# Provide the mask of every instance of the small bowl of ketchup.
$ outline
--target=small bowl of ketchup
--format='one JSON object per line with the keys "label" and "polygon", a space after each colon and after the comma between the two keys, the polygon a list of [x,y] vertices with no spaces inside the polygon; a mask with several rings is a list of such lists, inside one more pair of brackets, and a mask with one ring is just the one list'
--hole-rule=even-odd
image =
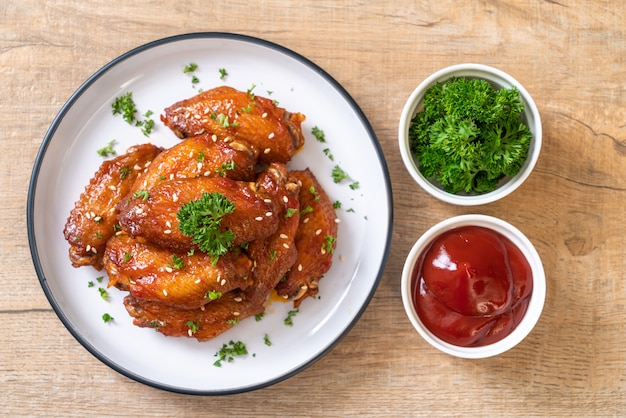
{"label": "small bowl of ketchup", "polygon": [[532,331],[542,312],[546,293],[545,274],[541,260],[533,245],[521,231],[503,220],[486,215],[470,214],[450,218],[432,227],[418,239],[408,255],[403,269],[401,290],[405,310],[412,324],[421,336],[434,347],[450,355],[465,358],[485,358],[500,354],[516,346]]}

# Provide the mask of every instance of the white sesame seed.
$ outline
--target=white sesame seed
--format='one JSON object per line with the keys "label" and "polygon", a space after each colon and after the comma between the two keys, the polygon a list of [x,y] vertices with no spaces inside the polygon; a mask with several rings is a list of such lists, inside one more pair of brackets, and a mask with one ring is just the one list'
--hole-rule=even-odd
{"label": "white sesame seed", "polygon": [[191,115],[192,114],[188,111],[186,111],[184,115],[184,116],[187,120]]}
{"label": "white sesame seed", "polygon": [[265,213],[266,218],[267,217],[271,217],[273,214],[273,212],[269,211]]}
{"label": "white sesame seed", "polygon": [[196,279],[194,283],[197,284],[201,283],[201,279]]}
{"label": "white sesame seed", "polygon": [[96,216],[96,215],[93,211],[91,212],[90,213],[91,217],[95,218]]}
{"label": "white sesame seed", "polygon": [[315,231],[315,235],[320,235],[322,231],[322,229],[318,229]]}
{"label": "white sesame seed", "polygon": [[240,297],[235,297],[233,300],[237,302],[241,302],[243,299]]}
{"label": "white sesame seed", "polygon": [[173,180],[175,176],[174,175],[172,172],[169,177],[170,180]]}
{"label": "white sesame seed", "polygon": [[262,118],[266,118],[267,117],[267,113],[265,111],[261,116]]}
{"label": "white sesame seed", "polygon": [[85,249],[87,251],[85,252],[90,252],[91,250],[91,245],[88,244]]}
{"label": "white sesame seed", "polygon": [[202,162],[198,162],[197,164],[197,168],[199,172],[202,169],[203,165],[203,163]]}
{"label": "white sesame seed", "polygon": [[280,234],[280,238],[285,239],[289,238],[288,237],[286,234],[282,233]]}
{"label": "white sesame seed", "polygon": [[298,272],[299,271],[302,271],[303,269],[302,263],[301,265],[300,263],[297,267]]}
{"label": "white sesame seed", "polygon": [[178,120],[178,115],[175,115],[173,119],[174,122],[176,123]]}
{"label": "white sesame seed", "polygon": [[166,227],[171,228],[172,225],[170,221],[169,220],[165,222],[167,223],[165,223]]}
{"label": "white sesame seed", "polygon": [[115,234],[115,236],[119,236],[124,232],[122,231],[117,231]]}
{"label": "white sesame seed", "polygon": [[147,180],[144,180],[143,185],[144,190],[147,186]]}
{"label": "white sesame seed", "polygon": [[275,134],[273,132],[268,135],[268,139],[270,139],[274,138]]}
{"label": "white sesame seed", "polygon": [[289,249],[290,247],[287,243],[283,243],[283,247],[286,249]]}
{"label": "white sesame seed", "polygon": [[139,215],[143,213],[144,212],[142,208],[137,208],[136,210],[136,214]]}
{"label": "white sesame seed", "polygon": [[152,162],[153,161],[149,161],[145,163],[144,168],[146,168],[150,166]]}
{"label": "white sesame seed", "polygon": [[171,267],[167,266],[166,265],[165,270],[166,272],[171,273],[173,272],[173,269]]}
{"label": "white sesame seed", "polygon": [[301,222],[304,224],[308,223],[310,219],[308,216],[307,218],[306,218]]}
{"label": "white sesame seed", "polygon": [[193,333],[191,329],[188,329],[188,336],[191,337],[192,337]]}
{"label": "white sesame seed", "polygon": [[173,202],[177,202],[178,200],[178,196],[177,194],[173,194],[172,197]]}
{"label": "white sesame seed", "polygon": [[321,254],[324,254],[322,255],[326,254],[326,250],[323,248],[321,248]]}
{"label": "white sesame seed", "polygon": [[218,138],[217,139],[217,135],[213,134],[211,137],[211,139],[214,141],[212,142],[216,142]]}
{"label": "white sesame seed", "polygon": [[288,203],[288,199],[289,200],[287,196],[283,196],[283,201],[284,203]]}
{"label": "white sesame seed", "polygon": [[101,216],[97,216],[92,219],[96,222],[100,222],[102,219],[102,217]]}
{"label": "white sesame seed", "polygon": [[264,154],[268,154],[272,151],[271,150],[270,148],[266,148],[264,151]]}
{"label": "white sesame seed", "polygon": [[335,223],[340,223],[341,222],[339,218],[336,218],[335,221]]}
{"label": "white sesame seed", "polygon": [[167,229],[162,232],[165,234],[170,234],[172,233],[171,229]]}
{"label": "white sesame seed", "polygon": [[206,107],[203,112],[205,114],[207,114],[212,110],[208,107]]}
{"label": "white sesame seed", "polygon": [[139,165],[136,164],[133,168],[134,170],[138,171],[142,169]]}
{"label": "white sesame seed", "polygon": [[168,293],[166,289],[162,289],[164,290],[162,292],[164,296],[168,296]]}
{"label": "white sesame seed", "polygon": [[239,316],[240,314],[240,312],[236,311],[234,312],[233,313],[234,316]]}
{"label": "white sesame seed", "polygon": [[211,172],[209,171],[205,171],[203,175],[206,177],[210,176],[211,174]]}
{"label": "white sesame seed", "polygon": [[257,221],[262,221],[263,219],[263,217],[259,217],[261,216],[257,217],[254,219]]}
{"label": "white sesame seed", "polygon": [[117,190],[117,187],[114,185],[109,185],[108,188],[109,190],[113,191]]}
{"label": "white sesame seed", "polygon": [[226,280],[224,279],[222,279],[220,283],[223,287],[226,283]]}
{"label": "white sesame seed", "polygon": [[273,201],[271,199],[267,198],[263,200],[265,201],[263,202],[267,203],[271,203]]}

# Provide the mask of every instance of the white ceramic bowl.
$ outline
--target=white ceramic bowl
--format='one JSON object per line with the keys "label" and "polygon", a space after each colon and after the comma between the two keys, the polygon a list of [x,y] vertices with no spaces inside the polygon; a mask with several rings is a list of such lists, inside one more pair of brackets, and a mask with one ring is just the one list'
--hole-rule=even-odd
{"label": "white ceramic bowl", "polygon": [[[479,64],[459,64],[442,69],[436,72],[423,81],[410,95],[402,111],[399,124],[399,147],[404,164],[412,177],[426,192],[443,201],[453,204],[465,206],[478,205],[490,203],[505,197],[519,187],[529,176],[535,165],[540,153],[542,141],[542,127],[539,112],[531,96],[521,84],[509,75],[495,68]],[[479,78],[487,80],[495,87],[502,87],[509,88],[513,86],[517,87],[524,103],[524,110],[523,119],[533,135],[529,148],[527,158],[522,168],[515,176],[502,179],[497,189],[491,192],[483,194],[453,194],[446,191],[436,182],[423,176],[410,150],[408,134],[411,120],[419,111],[423,110],[423,98],[427,90],[436,83],[444,81],[452,77]]]}
{"label": "white ceramic bowl", "polygon": [[[505,352],[514,347],[524,339],[532,330],[541,316],[546,296],[546,285],[544,269],[540,258],[534,246],[523,233],[509,223],[494,217],[476,214],[469,214],[450,218],[437,224],[424,233],[417,241],[412,248],[406,259],[403,270],[401,284],[402,299],[407,316],[416,330],[429,344],[443,352],[457,357],[473,359],[491,357]],[[445,232],[463,226],[475,226],[488,228],[501,234],[513,242],[521,251],[526,258],[531,268],[533,283],[533,288],[530,301],[526,312],[522,320],[512,332],[501,340],[488,345],[476,347],[463,347],[454,345],[444,341],[436,336],[423,324],[415,309],[412,292],[413,273],[417,262],[424,250],[428,248],[432,241]]]}

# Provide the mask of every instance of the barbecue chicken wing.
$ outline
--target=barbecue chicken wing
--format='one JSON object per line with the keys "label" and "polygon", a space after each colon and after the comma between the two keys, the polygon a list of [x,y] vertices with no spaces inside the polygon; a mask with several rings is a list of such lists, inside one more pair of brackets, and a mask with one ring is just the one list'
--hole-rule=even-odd
{"label": "barbecue chicken wing", "polygon": [[225,294],[220,298],[197,309],[183,309],[156,302],[139,300],[131,295],[125,299],[125,307],[134,320],[134,324],[141,327],[151,327],[168,336],[184,336],[193,337],[201,341],[211,339],[234,326],[241,320],[264,311],[264,305],[270,292],[293,264],[297,254],[294,239],[299,222],[297,197],[299,186],[290,179],[284,165],[273,164],[266,172],[262,173],[258,181],[259,188],[270,189],[282,204],[276,213],[280,221],[278,228],[271,236],[251,242],[247,251],[254,264],[251,276],[252,284],[244,290],[237,289]]}
{"label": "barbecue chicken wing", "polygon": [[116,205],[130,190],[136,179],[163,149],[150,144],[133,146],[123,155],[103,162],[71,211],[64,228],[64,237],[70,243],[69,254],[70,261],[74,267],[92,265],[98,270],[102,269],[102,258],[107,240],[116,232]]}
{"label": "barbecue chicken wing", "polygon": [[240,140],[228,142],[218,141],[216,137],[208,134],[204,134],[186,139],[159,154],[148,168],[139,177],[133,186],[131,193],[135,193],[139,190],[148,190],[164,180],[169,180],[204,176],[209,177],[224,177],[236,180],[255,180],[255,168],[259,151],[252,146]]}
{"label": "barbecue chicken wing", "polygon": [[124,230],[134,237],[141,237],[154,244],[180,252],[186,252],[195,247],[190,237],[184,235],[179,228],[178,212],[186,203],[200,199],[205,192],[213,192],[222,194],[235,205],[235,210],[221,217],[221,231],[231,231],[234,235],[233,247],[270,235],[276,230],[279,221],[276,212],[274,197],[267,194],[253,182],[242,182],[220,177],[198,177],[189,179],[167,180],[160,183],[148,190],[146,195],[124,199],[118,206],[120,212],[118,220]]}
{"label": "barbecue chicken wing", "polygon": [[107,244],[104,259],[104,265],[109,277],[109,286],[115,286],[122,290],[129,291],[133,297],[139,300],[156,301],[172,306],[187,309],[198,308],[216,299],[221,295],[235,289],[245,289],[251,281],[252,260],[240,251],[227,253],[219,257],[214,265],[210,256],[198,251],[191,254],[177,254],[169,250],[136,240],[124,233],[110,239]]}
{"label": "barbecue chicken wing", "polygon": [[161,119],[178,137],[184,138],[204,133],[214,134],[221,139],[235,139],[244,140],[260,150],[259,160],[264,163],[279,162],[286,163],[302,147],[304,140],[301,129],[301,123],[305,120],[305,116],[299,113],[292,113],[278,106],[270,99],[258,96],[250,92],[242,92],[226,86],[208,90],[188,99],[180,101],[165,109]]}
{"label": "barbecue chicken wing", "polygon": [[301,186],[299,196],[300,223],[295,238],[295,244],[298,251],[297,259],[293,267],[276,287],[277,295],[292,299],[297,308],[306,297],[316,295],[318,291],[318,283],[321,278],[331,267],[333,254],[336,245],[337,229],[337,219],[333,204],[310,170],[306,169],[301,171],[292,171],[291,175],[298,179]]}

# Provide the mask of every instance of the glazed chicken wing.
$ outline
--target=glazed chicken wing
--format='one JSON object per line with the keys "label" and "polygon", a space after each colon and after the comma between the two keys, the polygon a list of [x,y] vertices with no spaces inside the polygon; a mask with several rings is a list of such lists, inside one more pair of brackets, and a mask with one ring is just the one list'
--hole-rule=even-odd
{"label": "glazed chicken wing", "polygon": [[141,327],[151,327],[168,336],[184,336],[193,337],[201,341],[211,339],[234,326],[241,320],[264,311],[264,305],[270,292],[293,264],[296,258],[296,251],[294,239],[299,222],[297,210],[298,185],[289,179],[287,171],[283,165],[273,165],[258,179],[259,187],[273,190],[282,204],[277,213],[280,223],[277,229],[271,236],[251,242],[248,248],[248,254],[255,264],[252,272],[253,284],[244,290],[234,290],[225,294],[220,298],[198,309],[189,310],[170,306],[163,303],[139,300],[131,295],[125,299],[126,309],[134,319],[134,324]]}
{"label": "glazed chicken wing", "polygon": [[330,269],[337,236],[337,219],[333,205],[331,201],[310,170],[306,169],[302,171],[294,171],[290,173],[298,179],[301,186],[299,196],[301,218],[295,239],[295,244],[298,250],[298,255],[294,267],[287,274],[285,280],[276,286],[277,295],[293,299],[295,307],[299,306],[302,300],[309,296],[315,296],[318,292],[318,283],[321,277]]}
{"label": "glazed chicken wing", "polygon": [[216,299],[221,295],[234,289],[245,289],[251,281],[252,262],[249,257],[241,252],[229,252],[219,257],[214,265],[209,256],[199,251],[189,254],[177,254],[167,249],[140,242],[125,234],[121,234],[110,239],[107,244],[104,259],[104,265],[109,277],[109,286],[115,286],[122,290],[128,290],[137,300],[157,301],[173,306],[188,309],[198,308]]}
{"label": "glazed chicken wing", "polygon": [[258,96],[251,92],[242,92],[227,86],[222,86],[201,93],[188,99],[180,101],[165,109],[161,119],[178,137],[184,138],[204,133],[214,134],[221,139],[230,138],[244,140],[260,150],[259,160],[265,163],[289,161],[296,151],[302,147],[304,140],[301,129],[301,123],[305,120],[305,116],[299,113],[291,113],[275,104],[272,100]]}
{"label": "glazed chicken wing", "polygon": [[130,190],[135,180],[163,149],[150,144],[133,146],[123,155],[103,162],[71,211],[64,228],[64,237],[70,243],[69,256],[71,262],[74,267],[91,265],[100,270],[102,266],[102,258],[107,240],[115,233],[116,217],[116,205]]}
{"label": "glazed chicken wing", "polygon": [[267,195],[252,182],[242,182],[220,177],[198,177],[190,179],[169,180],[161,182],[149,190],[147,195],[132,197],[123,200],[118,206],[120,212],[118,220],[124,230],[134,237],[142,237],[154,244],[180,252],[185,252],[195,247],[190,237],[184,235],[179,228],[178,211],[188,202],[199,200],[205,192],[213,192],[222,194],[235,205],[235,210],[221,217],[221,229],[231,231],[234,235],[233,247],[272,234],[278,226],[278,218],[275,214],[275,206],[273,198]]}
{"label": "glazed chicken wing", "polygon": [[165,180],[200,177],[224,177],[236,180],[254,180],[258,152],[255,148],[241,140],[237,140],[229,142],[219,141],[214,135],[205,134],[188,138],[159,154],[148,168],[139,177],[133,186],[131,193],[141,190],[148,190],[157,184]]}

